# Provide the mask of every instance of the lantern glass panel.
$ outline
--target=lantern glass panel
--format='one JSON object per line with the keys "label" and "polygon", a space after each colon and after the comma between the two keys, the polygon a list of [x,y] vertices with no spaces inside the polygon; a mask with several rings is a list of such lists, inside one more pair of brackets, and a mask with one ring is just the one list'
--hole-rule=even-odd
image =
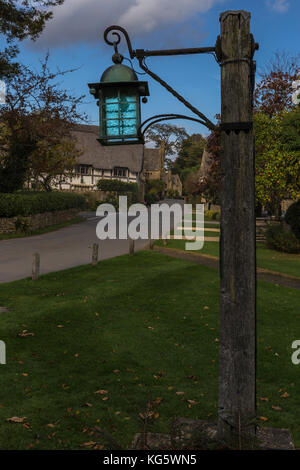
{"label": "lantern glass panel", "polygon": [[139,97],[135,89],[125,88],[127,89],[110,90],[106,94],[102,108],[103,129],[106,136],[114,138],[131,137],[135,137],[137,133],[138,121],[138,115]]}

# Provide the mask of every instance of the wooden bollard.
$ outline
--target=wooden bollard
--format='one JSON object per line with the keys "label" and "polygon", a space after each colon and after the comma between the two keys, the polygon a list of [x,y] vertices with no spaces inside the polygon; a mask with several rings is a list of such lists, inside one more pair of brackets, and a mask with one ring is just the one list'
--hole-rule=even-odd
{"label": "wooden bollard", "polygon": [[36,280],[39,278],[40,270],[40,257],[39,253],[35,253],[33,256],[32,269],[32,280]]}
{"label": "wooden bollard", "polygon": [[129,241],[129,255],[132,256],[134,255],[134,240],[130,238]]}
{"label": "wooden bollard", "polygon": [[97,265],[98,261],[99,245],[96,243],[93,244],[92,253],[92,265],[95,266]]}

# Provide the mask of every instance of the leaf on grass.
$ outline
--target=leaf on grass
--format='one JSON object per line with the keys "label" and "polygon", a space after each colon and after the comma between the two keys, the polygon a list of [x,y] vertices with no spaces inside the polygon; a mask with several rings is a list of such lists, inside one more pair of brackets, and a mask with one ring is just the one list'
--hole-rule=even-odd
{"label": "leaf on grass", "polygon": [[7,419],[8,422],[17,423],[23,423],[26,418],[26,417],[12,417]]}
{"label": "leaf on grass", "polygon": [[87,402],[86,401],[85,406],[90,407],[94,406],[90,403]]}
{"label": "leaf on grass", "polygon": [[34,333],[30,332],[27,331],[29,330],[24,330],[20,333],[18,333],[19,338],[20,337],[23,337],[34,336]]}
{"label": "leaf on grass", "polygon": [[157,411],[154,415],[154,417],[156,420],[159,416],[159,414]]}
{"label": "leaf on grass", "polygon": [[260,397],[260,400],[263,401],[268,402],[269,400],[269,398],[265,397]]}
{"label": "leaf on grass", "polygon": [[82,447],[92,447],[96,445],[98,443],[94,441],[88,441],[90,442],[86,442],[80,445]]}
{"label": "leaf on grass", "polygon": [[273,404],[271,408],[274,410],[278,411],[282,411],[282,408],[279,406],[275,406]]}
{"label": "leaf on grass", "polygon": [[104,395],[102,394],[106,394],[109,392],[107,390],[103,390],[101,389],[93,393],[98,394]]}
{"label": "leaf on grass", "polygon": [[192,405],[196,405],[198,403],[194,400],[187,400],[188,403]]}
{"label": "leaf on grass", "polygon": [[117,374],[121,371],[120,370],[116,369],[112,371],[114,372],[113,373]]}
{"label": "leaf on grass", "polygon": [[180,391],[176,392],[176,395],[184,395],[184,392]]}
{"label": "leaf on grass", "polygon": [[290,396],[288,392],[285,392],[281,395],[279,396],[282,398],[288,398]]}
{"label": "leaf on grass", "polygon": [[268,421],[268,418],[263,416],[262,416],[258,418],[262,421]]}

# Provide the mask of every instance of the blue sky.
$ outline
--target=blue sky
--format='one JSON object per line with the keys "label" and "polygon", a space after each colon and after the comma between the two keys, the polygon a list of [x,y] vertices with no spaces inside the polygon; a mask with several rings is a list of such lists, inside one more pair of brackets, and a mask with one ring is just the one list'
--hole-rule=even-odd
{"label": "blue sky", "polygon": [[[88,92],[87,83],[99,81],[103,71],[112,64],[111,57],[114,49],[104,43],[103,34],[105,28],[113,24],[118,24],[126,28],[131,38],[133,49],[140,48],[148,49],[214,46],[219,30],[219,15],[222,11],[243,9],[251,12],[251,31],[261,47],[255,56],[258,70],[263,67],[276,51],[285,51],[292,55],[299,54],[300,34],[300,0],[65,0],[64,5],[54,8],[54,16],[38,40],[34,42],[28,40],[21,43],[20,61],[37,69],[40,60],[49,50],[51,69],[80,68],[59,81],[62,87],[72,91],[76,95],[86,94],[86,103],[81,109],[87,113],[91,124],[98,124],[98,109],[93,98]],[[152,57],[146,60],[148,67],[160,76],[214,122],[216,113],[220,112],[220,70],[212,55],[188,55],[190,56]],[[150,96],[147,104],[142,104],[142,119],[144,120],[156,114],[169,113],[185,114],[193,117],[192,113],[174,97],[150,77],[140,76],[141,80],[149,81]],[[168,122],[184,126],[189,133],[199,133],[207,134],[207,129],[196,123],[178,120]],[[127,48],[120,48],[121,52],[128,58]],[[138,62],[133,60],[134,68],[139,71]]]}

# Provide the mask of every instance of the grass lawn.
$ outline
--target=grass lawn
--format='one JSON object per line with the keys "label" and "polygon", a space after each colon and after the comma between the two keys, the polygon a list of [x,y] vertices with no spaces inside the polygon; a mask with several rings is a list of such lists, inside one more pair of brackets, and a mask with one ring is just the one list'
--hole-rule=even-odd
{"label": "grass lawn", "polygon": [[60,229],[77,223],[82,222],[86,220],[84,217],[78,216],[68,221],[58,224],[53,225],[41,228],[37,230],[23,233],[4,234],[0,234],[0,240],[4,240],[18,238],[30,237],[31,236],[39,235],[50,232],[55,231]]}
{"label": "grass lawn", "polygon": [[[9,312],[0,313],[0,337],[7,345],[7,364],[1,366],[0,413],[0,449],[68,449],[99,448],[113,449],[114,445],[95,432],[94,425],[107,431],[125,448],[129,445],[135,433],[143,431],[143,422],[139,414],[145,412],[148,400],[155,401],[148,431],[167,432],[172,418],[176,416],[216,420],[217,414],[218,336],[218,296],[219,282],[215,270],[148,251],[136,253],[134,257],[124,256],[100,262],[97,267],[85,266],[43,276],[36,282],[29,279],[0,285],[0,305],[9,308]],[[299,367],[291,363],[291,343],[300,337],[299,291],[258,282],[258,408],[259,424],[275,427],[291,428],[296,447],[300,447],[299,400],[300,393]],[[23,418],[23,422],[17,423],[6,421],[13,417]]]}
{"label": "grass lawn", "polygon": [[[257,246],[257,265],[262,268],[283,273],[300,278],[300,254],[292,254],[280,252],[266,248],[264,244],[258,243]],[[219,243],[215,242],[205,241],[203,248],[197,252],[218,257],[219,255]],[[183,250],[185,250],[185,240],[168,240],[168,247]],[[218,236],[211,232],[205,232],[205,236]],[[163,242],[160,240],[155,243],[163,247]]]}

